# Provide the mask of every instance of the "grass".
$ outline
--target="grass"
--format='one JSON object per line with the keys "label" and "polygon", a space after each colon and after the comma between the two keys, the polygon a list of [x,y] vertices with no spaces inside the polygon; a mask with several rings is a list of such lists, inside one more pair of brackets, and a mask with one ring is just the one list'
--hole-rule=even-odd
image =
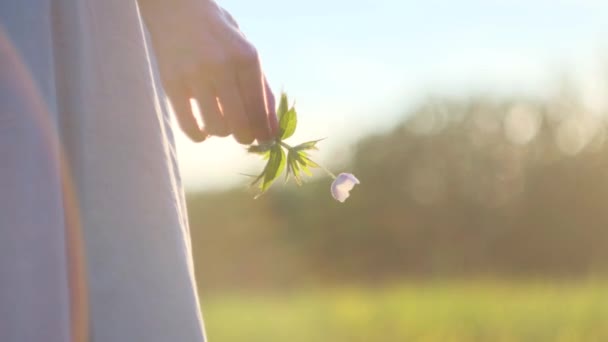
{"label": "grass", "polygon": [[407,284],[379,289],[343,288],[308,290],[287,294],[264,295],[238,294],[215,295],[203,298],[207,334],[211,342],[296,342],[421,341],[492,341],[557,341],[561,342],[580,341],[608,341],[608,284],[595,282],[582,284],[509,283],[477,281],[411,285]]}

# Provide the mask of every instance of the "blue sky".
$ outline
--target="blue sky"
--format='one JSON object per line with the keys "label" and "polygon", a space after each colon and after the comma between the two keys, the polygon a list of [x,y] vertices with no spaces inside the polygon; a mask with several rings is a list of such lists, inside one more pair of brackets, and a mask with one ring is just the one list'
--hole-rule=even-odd
{"label": "blue sky", "polygon": [[[428,94],[464,95],[480,92],[502,94],[520,93],[541,95],[550,92],[564,72],[571,73],[591,106],[603,105],[608,89],[599,74],[608,75],[608,1],[564,0],[560,1],[478,0],[461,1],[339,0],[217,0],[221,5],[232,13],[249,39],[256,45],[262,57],[263,66],[275,93],[284,89],[297,100],[300,128],[293,141],[328,137],[317,157],[338,170],[348,159],[352,143],[359,137],[389,128],[402,118],[406,109]],[[256,172],[263,166],[256,159],[246,155],[232,138],[215,138],[198,145],[192,144],[181,136],[178,140],[178,150],[184,179],[190,188],[216,189],[246,182],[238,172]]]}

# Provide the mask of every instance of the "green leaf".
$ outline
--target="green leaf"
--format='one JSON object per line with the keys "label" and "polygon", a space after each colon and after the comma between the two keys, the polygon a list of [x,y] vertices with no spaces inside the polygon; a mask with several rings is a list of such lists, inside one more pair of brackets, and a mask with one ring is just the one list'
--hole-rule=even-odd
{"label": "green leaf", "polygon": [[288,112],[288,98],[286,93],[284,91],[281,95],[280,101],[279,104],[277,111],[277,116],[279,120]]}
{"label": "green leaf", "polygon": [[310,158],[306,152],[302,151],[297,151],[297,155],[296,159],[302,164],[309,167],[319,168],[319,166],[317,163],[310,159]]}
{"label": "green leaf", "polygon": [[310,158],[307,151],[314,150],[318,150],[317,144],[324,139],[315,140],[302,143],[294,147],[292,147],[281,141],[292,136],[295,132],[297,125],[297,113],[293,104],[290,108],[286,93],[282,93],[277,110],[277,115],[279,122],[279,136],[272,143],[266,144],[251,145],[246,149],[250,153],[261,155],[267,162],[262,173],[257,176],[250,176],[255,178],[251,185],[256,186],[259,190],[259,194],[255,197],[257,198],[266,192],[280,175],[285,171],[285,182],[288,182],[292,176],[298,185],[302,185],[303,178],[302,173],[312,177],[311,167],[321,167]]}
{"label": "green leaf", "polygon": [[288,138],[292,136],[296,130],[297,122],[297,115],[294,107],[290,108],[279,120],[280,139],[283,140]]}
{"label": "green leaf", "polygon": [[288,181],[289,175],[290,174],[291,174],[298,185],[301,185],[301,178],[299,174],[300,172],[298,163],[296,159],[296,152],[291,149],[288,151],[287,160],[288,174],[286,177],[286,182]]}
{"label": "green leaf", "polygon": [[291,170],[291,164],[288,158],[286,165],[285,180],[285,184],[287,184],[291,175],[292,171]]}
{"label": "green leaf", "polygon": [[248,146],[247,151],[249,153],[257,154],[261,156],[264,160],[268,160],[270,155],[270,151],[273,145],[274,144],[265,144],[263,145],[252,145]]}
{"label": "green leaf", "polygon": [[[264,170],[260,175],[256,176],[254,176],[255,178],[250,184],[251,187],[253,187],[257,184],[263,179],[265,172]],[[260,187],[261,189],[261,185],[260,183]]]}
{"label": "green leaf", "polygon": [[246,177],[255,178],[259,177],[257,176],[259,175],[253,175],[244,173],[240,173],[238,174]]}
{"label": "green leaf", "polygon": [[270,153],[270,157],[267,165],[264,171],[264,178],[263,182],[261,186],[261,191],[264,192],[269,188],[274,181],[283,171],[285,167],[286,161],[285,154],[283,150],[280,145],[274,145]]}
{"label": "green leaf", "polygon": [[300,174],[299,165],[298,167],[298,162],[294,159],[292,162],[291,167],[293,171],[294,169],[293,176],[298,186],[301,186],[302,184],[302,180]]}
{"label": "green leaf", "polygon": [[294,179],[297,172],[293,166],[294,160],[294,153],[290,150],[288,150],[287,159],[285,182],[286,183],[288,182],[290,175],[294,175]]}
{"label": "green leaf", "polygon": [[303,164],[301,166],[301,170],[307,175],[310,177],[311,175],[312,177],[312,172],[310,170],[307,165]]}
{"label": "green leaf", "polygon": [[311,150],[318,150],[316,144],[325,139],[318,139],[320,140],[309,141],[298,145],[292,148],[296,151]]}
{"label": "green leaf", "polygon": [[305,156],[307,156],[305,152],[298,151],[294,151],[295,156],[296,155],[295,159],[296,165],[298,165],[299,170],[303,172],[308,176],[312,176],[312,173],[308,167],[308,161],[309,159]]}
{"label": "green leaf", "polygon": [[317,147],[317,143],[324,139],[320,139],[318,140],[308,141],[304,143],[302,143],[293,147],[293,149],[297,151],[314,150],[318,151],[320,149],[318,148]]}

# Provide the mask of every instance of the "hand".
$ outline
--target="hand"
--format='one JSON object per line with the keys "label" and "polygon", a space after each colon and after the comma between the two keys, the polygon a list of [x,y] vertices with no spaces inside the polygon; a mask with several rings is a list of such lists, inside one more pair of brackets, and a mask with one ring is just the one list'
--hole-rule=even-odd
{"label": "hand", "polygon": [[[208,135],[225,136],[232,134],[240,144],[250,144],[256,139],[260,142],[270,141],[276,136],[278,129],[274,97],[262,70],[258,54],[254,46],[247,40],[230,14],[211,0],[139,0],[140,9],[144,20],[149,31],[158,62],[161,78],[166,92],[172,104],[178,122],[182,130],[194,141],[204,141]],[[199,126],[190,105],[190,98],[196,99],[202,114],[203,128]]]}

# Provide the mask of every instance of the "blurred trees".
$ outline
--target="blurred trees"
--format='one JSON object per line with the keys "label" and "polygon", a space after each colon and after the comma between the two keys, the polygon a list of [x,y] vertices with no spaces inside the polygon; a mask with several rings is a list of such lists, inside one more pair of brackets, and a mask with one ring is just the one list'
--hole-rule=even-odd
{"label": "blurred trees", "polygon": [[436,277],[469,275],[540,276],[556,277],[606,274],[608,263],[608,153],[605,117],[588,111],[572,97],[562,96],[550,100],[473,98],[469,100],[429,99],[405,116],[405,120],[390,132],[366,138],[356,146],[351,169],[361,182],[344,205],[331,199],[328,179],[311,182],[300,189],[278,186],[257,201],[243,190],[189,194],[188,200],[197,274],[203,288],[243,288],[288,287],[317,282],[349,281],[373,283],[406,277]]}

